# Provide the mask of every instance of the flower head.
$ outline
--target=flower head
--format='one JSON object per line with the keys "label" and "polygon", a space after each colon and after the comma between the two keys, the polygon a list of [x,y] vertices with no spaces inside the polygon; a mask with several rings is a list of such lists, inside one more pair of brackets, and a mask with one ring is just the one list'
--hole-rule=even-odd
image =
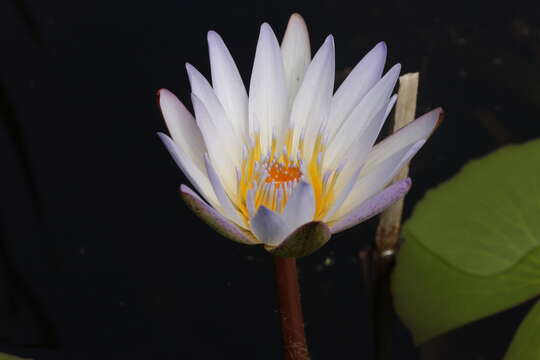
{"label": "flower head", "polygon": [[191,87],[195,118],[173,94],[163,89],[159,91],[159,103],[172,138],[159,134],[178,165],[204,200],[183,184],[181,188],[182,196],[188,205],[211,226],[230,239],[248,244],[264,244],[268,250],[282,256],[304,256],[322,246],[332,234],[349,228],[377,214],[404,195],[412,183],[407,179],[386,187],[397,172],[422,146],[437,124],[441,110],[437,109],[423,116],[383,141],[374,146],[381,128],[396,100],[392,93],[400,71],[400,64],[395,65],[383,75],[387,46],[380,42],[360,61],[334,94],[334,39],[329,35],[312,60],[307,28],[302,18],[295,13],[291,18],[280,46],[270,26],[266,23],[261,26],[249,88],[249,97],[233,58],[220,36],[212,30],[208,34],[212,85],[190,64],[186,65]]}

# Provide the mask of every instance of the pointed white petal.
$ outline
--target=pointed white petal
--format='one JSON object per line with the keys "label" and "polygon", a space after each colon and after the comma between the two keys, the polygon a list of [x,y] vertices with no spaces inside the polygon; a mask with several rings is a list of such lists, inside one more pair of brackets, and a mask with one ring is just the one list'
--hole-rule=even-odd
{"label": "pointed white petal", "polygon": [[333,37],[330,35],[315,55],[307,70],[303,81],[293,104],[291,112],[291,126],[295,129],[294,134],[292,150],[294,154],[301,135],[305,133],[304,159],[309,162],[313,144],[322,125],[328,116],[333,91],[335,70],[335,53]]}
{"label": "pointed white petal", "polygon": [[411,186],[411,180],[409,177],[391,185],[379,193],[362,203],[345,215],[338,221],[331,226],[330,229],[333,234],[346,230],[374,216],[379,214],[391,205],[403,197],[409,190]]}
{"label": "pointed white petal", "polygon": [[195,94],[192,94],[192,101],[196,117],[197,124],[201,131],[210,159],[215,166],[226,189],[229,194],[234,195],[236,190],[236,177],[233,169],[238,165],[234,161],[236,158],[235,152],[231,145],[212,121],[209,113],[204,105]]}
{"label": "pointed white petal", "polygon": [[190,182],[197,190],[212,206],[218,206],[217,198],[207,176],[205,168],[201,169],[195,165],[192,161],[175,142],[166,135],[162,133],[158,133],[158,135],[173,158],[178,167],[179,167]]}
{"label": "pointed white petal", "polygon": [[210,119],[216,129],[223,138],[223,143],[227,144],[228,151],[231,153],[232,159],[235,163],[239,164],[240,160],[242,139],[235,131],[230,121],[214,91],[204,76],[191,65],[187,62],[186,67],[192,89],[192,93],[197,97],[207,110]]}
{"label": "pointed white petal", "polygon": [[229,51],[220,36],[213,30],[208,33],[208,41],[213,89],[216,95],[224,109],[238,136],[241,136],[244,140],[247,133],[247,128],[248,120],[247,116],[248,98],[246,90],[239,72],[235,63]]}
{"label": "pointed white petal", "polygon": [[290,231],[283,217],[278,213],[270,210],[264,206],[260,206],[255,216],[251,220],[251,230],[260,241],[266,245],[275,246],[279,245],[286,237]]}
{"label": "pointed white petal", "polygon": [[170,133],[173,139],[178,145],[192,160],[199,169],[204,169],[204,164],[203,155],[206,149],[202,136],[199,129],[196,124],[195,120],[191,114],[174,94],[166,89],[161,89],[158,91],[159,103],[162,114],[165,120]]}
{"label": "pointed white petal", "polygon": [[357,173],[363,166],[378,136],[388,114],[390,109],[395,103],[397,97],[395,94],[390,100],[387,106],[381,108],[378,114],[371,119],[364,131],[361,132],[349,148],[342,156],[342,164],[345,164],[336,182],[336,188],[340,189],[344,184],[349,182],[350,177]]}
{"label": "pointed white petal", "polygon": [[207,79],[194,67],[190,64],[186,62],[186,68],[191,86],[192,93],[197,96],[207,109],[214,123],[227,119],[224,109]]}
{"label": "pointed white petal", "polygon": [[356,183],[357,183],[359,174],[362,168],[357,168],[352,175],[348,177],[347,182],[344,186],[340,187],[341,190],[338,195],[327,214],[325,216],[325,222],[333,218],[333,216],[336,212],[342,205],[351,192]]}
{"label": "pointed white petal", "polygon": [[310,184],[304,181],[301,181],[293,188],[292,193],[288,200],[282,215],[290,228],[295,229],[304,224],[313,220],[315,209],[315,202],[313,190]]}
{"label": "pointed white petal", "polygon": [[373,196],[387,185],[401,168],[409,161],[424,144],[426,140],[422,140],[412,144],[389,157],[373,168],[368,171],[365,166],[362,170],[359,178],[353,189],[341,207],[330,221],[333,221],[340,218],[367,199]]}
{"label": "pointed white petal", "polygon": [[418,141],[427,139],[441,120],[443,115],[443,112],[441,108],[436,108],[420,117],[408,125],[399,130],[376,145],[370,153],[366,161],[366,168],[368,170],[380,163],[393,154],[400,151],[404,148]]}
{"label": "pointed white petal", "polygon": [[295,13],[290,17],[285,34],[282,41],[281,48],[289,100],[289,106],[291,106],[304,77],[305,72],[311,61],[311,53],[309,36],[306,24],[300,15]]}
{"label": "pointed white petal", "polygon": [[262,153],[266,153],[269,150],[273,133],[279,137],[282,132],[286,129],[288,109],[288,99],[282,57],[278,42],[272,30],[268,24],[264,23],[261,27],[250,83],[249,98],[249,129],[251,134],[256,128],[260,129]]}
{"label": "pointed white petal", "polygon": [[381,77],[386,59],[387,50],[385,42],[380,42],[357,64],[338,89],[333,97],[329,119],[328,130],[329,134],[333,135],[354,108],[373,86],[378,82]]}
{"label": "pointed white petal", "polygon": [[208,157],[209,156],[205,156],[205,161],[208,177],[211,183],[222,210],[223,211],[223,215],[234,222],[239,225],[244,224],[238,212],[233,205],[224,188],[219,177],[215,171]]}
{"label": "pointed white petal", "polygon": [[342,158],[348,149],[360,133],[364,131],[369,122],[383,107],[386,109],[391,94],[399,75],[401,65],[397,64],[388,71],[385,75],[368,93],[353,110],[336,133],[334,137],[330,139],[328,150],[325,161],[331,164],[336,162],[336,160]]}
{"label": "pointed white petal", "polygon": [[224,236],[234,241],[250,245],[260,243],[257,239],[246,230],[243,229],[231,222],[218,211],[204,202],[195,192],[185,185],[181,185],[180,190],[184,200],[197,216],[204,220],[207,224]]}
{"label": "pointed white petal", "polygon": [[395,94],[390,98],[390,100],[388,104],[385,113],[384,118],[386,121],[386,119],[392,110],[397,101],[398,96],[399,95]]}

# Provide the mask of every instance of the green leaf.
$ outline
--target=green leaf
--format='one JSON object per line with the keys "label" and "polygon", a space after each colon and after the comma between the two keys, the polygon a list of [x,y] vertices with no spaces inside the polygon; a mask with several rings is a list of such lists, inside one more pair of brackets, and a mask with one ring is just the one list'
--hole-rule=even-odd
{"label": "green leaf", "polygon": [[445,332],[481,318],[503,310],[527,300],[540,293],[540,248],[529,254],[506,272],[490,276],[473,275],[456,269],[431,252],[417,241],[407,240],[400,250],[392,281],[395,308],[400,317],[412,331],[415,343],[419,344]]}
{"label": "green leaf", "polygon": [[415,209],[411,218],[404,226],[403,234],[406,240],[398,255],[392,285],[396,310],[404,322],[412,331],[416,343],[422,343],[442,333],[523,302],[540,293],[540,180],[540,141],[536,140],[522,145],[505,147],[481,159],[470,162],[455,177],[428,193]]}
{"label": "green leaf", "polygon": [[529,252],[540,246],[540,141],[536,140],[525,144],[505,147],[479,160],[475,160],[466,165],[457,176],[428,193],[415,209],[414,214],[404,227],[404,235],[407,240],[414,239],[455,267],[464,271],[479,275],[490,275],[504,271],[512,266]]}
{"label": "green leaf", "polygon": [[505,357],[505,360],[521,360],[540,359],[540,300],[532,308],[520,326]]}

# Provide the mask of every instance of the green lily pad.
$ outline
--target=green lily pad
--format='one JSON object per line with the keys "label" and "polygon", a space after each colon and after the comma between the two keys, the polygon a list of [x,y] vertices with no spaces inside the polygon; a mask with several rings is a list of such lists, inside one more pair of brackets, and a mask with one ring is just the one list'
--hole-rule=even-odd
{"label": "green lily pad", "polygon": [[428,193],[415,209],[412,217],[404,226],[404,237],[408,240],[414,239],[445,261],[463,271],[479,275],[489,275],[505,271],[512,266],[532,250],[540,246],[540,141],[536,140],[525,144],[505,147],[479,160],[472,161],[464,167],[458,175]]}
{"label": "green lily pad", "polygon": [[517,360],[540,359],[540,300],[533,307],[527,315],[525,319],[520,326],[504,359],[507,360]]}
{"label": "green lily pad", "polygon": [[540,249],[534,250],[509,270],[492,276],[480,276],[461,271],[451,266],[417,241],[407,240],[400,250],[392,280],[392,287],[395,309],[402,320],[412,332],[415,344],[421,344],[438,335],[484,317],[509,308],[527,300],[540,293]]}
{"label": "green lily pad", "polygon": [[405,223],[403,234],[406,240],[399,253],[392,281],[392,288],[396,310],[404,322],[411,329],[416,344],[422,343],[440,334],[481,318],[509,308],[540,294],[540,161],[540,141],[536,140],[525,144],[505,147],[481,159],[472,161],[456,176],[428,193],[415,209],[409,221]]}

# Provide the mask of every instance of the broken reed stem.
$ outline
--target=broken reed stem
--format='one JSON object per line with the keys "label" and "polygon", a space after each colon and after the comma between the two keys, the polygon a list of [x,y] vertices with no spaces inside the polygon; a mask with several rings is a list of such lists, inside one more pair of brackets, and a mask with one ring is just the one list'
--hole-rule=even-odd
{"label": "broken reed stem", "polygon": [[278,295],[282,334],[284,356],[284,360],[309,360],[309,355],[304,328],[304,324],[296,264],[296,259],[274,256],[276,282]]}
{"label": "broken reed stem", "polygon": [[[399,245],[399,239],[404,199],[400,199],[381,214],[376,234],[376,245],[372,260],[373,266],[373,313],[375,345],[375,359],[380,360],[387,360],[393,358],[392,341],[394,326],[394,312],[390,287],[390,276],[394,265],[396,252]],[[396,107],[392,132],[395,132],[415,119],[419,74],[415,73],[402,75],[399,79],[398,101]],[[408,175],[409,167],[407,163],[394,178],[393,182],[405,179]]]}
{"label": "broken reed stem", "polygon": [[[411,73],[403,75],[399,79],[399,84],[398,98],[394,118],[393,133],[410,123],[415,119],[419,73]],[[376,243],[378,252],[382,253],[386,251],[395,251],[399,238],[404,199],[402,198],[387,209],[381,214],[376,235]],[[404,179],[408,176],[409,168],[407,163],[398,173],[391,182],[395,182]]]}

